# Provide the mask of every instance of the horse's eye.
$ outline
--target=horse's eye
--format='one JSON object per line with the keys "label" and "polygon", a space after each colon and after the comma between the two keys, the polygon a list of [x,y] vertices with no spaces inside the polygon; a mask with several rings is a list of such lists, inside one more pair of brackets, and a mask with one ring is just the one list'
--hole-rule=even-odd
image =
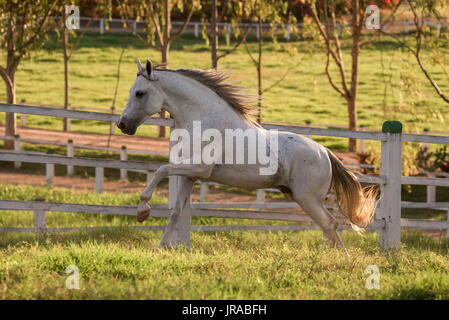
{"label": "horse's eye", "polygon": [[137,98],[141,98],[145,93],[144,91],[136,91],[136,96]]}

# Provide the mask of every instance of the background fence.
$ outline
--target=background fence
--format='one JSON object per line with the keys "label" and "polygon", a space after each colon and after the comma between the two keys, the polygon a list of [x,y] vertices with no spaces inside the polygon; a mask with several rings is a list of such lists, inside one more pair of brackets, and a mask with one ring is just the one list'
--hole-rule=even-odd
{"label": "background fence", "polygon": [[[93,19],[86,17],[80,17],[80,28],[98,32],[102,35],[108,31],[124,31],[131,32],[135,35],[138,32],[145,32],[145,21],[114,19],[107,19],[101,18]],[[234,28],[238,27],[245,30],[249,27],[249,34],[255,35],[258,39],[260,34],[259,25],[256,23],[240,23],[237,25],[226,22],[217,22],[219,33],[227,33],[228,38],[232,37]],[[388,32],[401,32],[405,34],[411,33],[415,28],[413,21],[407,20],[389,22],[389,24],[382,30]],[[284,39],[288,41],[291,40],[293,25],[288,23],[284,24],[278,24],[274,25],[267,23],[263,23],[262,28],[264,31],[274,29],[273,33],[283,33]],[[193,33],[196,38],[200,37],[203,28],[209,28],[210,24],[209,22],[192,21],[187,24],[186,33]],[[425,21],[426,25],[434,28],[439,36],[442,27],[447,27],[449,24],[447,21],[437,21],[429,19]],[[174,33],[184,25],[184,21],[172,21],[173,30],[171,31]],[[299,30],[300,35],[303,29],[303,23],[297,23],[295,27]],[[337,32],[341,33],[341,24],[337,21]],[[346,23],[346,26],[350,26],[350,23]]]}
{"label": "background fence", "polygon": [[[400,247],[400,228],[414,228],[430,230],[449,230],[449,221],[439,221],[401,218],[401,208],[436,208],[449,210],[449,202],[401,202],[401,185],[405,184],[449,187],[449,178],[402,176],[401,154],[402,144],[406,142],[432,143],[449,145],[449,137],[428,135],[403,134],[400,122],[386,122],[380,132],[355,131],[272,124],[264,124],[265,129],[277,129],[305,135],[343,137],[379,141],[381,145],[381,175],[358,175],[360,182],[380,185],[381,199],[375,218],[368,229],[377,231],[380,235],[380,246],[382,250]],[[309,217],[298,212],[265,212],[260,209],[275,209],[298,208],[297,203],[287,202],[276,202],[264,203],[260,201],[255,203],[193,203],[186,208],[179,223],[178,237],[181,244],[190,245],[190,231],[243,230],[293,230],[316,229]],[[27,152],[1,150],[0,161],[12,161],[17,166],[20,162],[42,163],[47,165],[47,180],[52,177],[52,167],[56,164],[68,166],[68,170],[74,166],[94,167],[96,172],[96,188],[98,192],[103,182],[104,168],[113,168],[123,170],[137,170],[148,173],[151,179],[151,173],[164,163],[144,162],[138,161],[84,158],[73,157],[73,153],[67,156]],[[77,228],[62,228],[46,229],[45,211],[68,212],[79,212],[97,214],[136,215],[136,206],[107,206],[64,203],[51,203],[35,201],[17,201],[0,199],[0,210],[30,210],[34,212],[34,229],[3,227],[0,231],[35,232],[54,232],[72,230]],[[0,104],[0,112],[9,112],[85,120],[116,122],[120,115],[113,114],[6,104]],[[190,216],[250,219],[273,220],[307,223],[309,225],[273,225],[207,226],[191,226]],[[177,177],[169,177],[169,205],[153,205],[151,215],[157,217],[167,217],[176,197]],[[146,120],[145,125],[167,126],[171,127],[175,124],[172,119],[153,118]],[[136,226],[136,228],[151,230],[162,230],[162,226]],[[12,136],[5,139],[18,139]],[[349,228],[346,224],[340,228]]]}

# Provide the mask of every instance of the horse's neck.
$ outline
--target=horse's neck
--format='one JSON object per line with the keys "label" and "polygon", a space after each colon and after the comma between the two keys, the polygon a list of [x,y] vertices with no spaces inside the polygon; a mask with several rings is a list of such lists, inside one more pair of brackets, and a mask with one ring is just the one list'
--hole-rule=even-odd
{"label": "horse's neck", "polygon": [[215,92],[193,79],[168,71],[161,71],[157,73],[160,80],[160,85],[167,97],[167,104],[166,109],[174,118],[176,127],[181,128],[187,127],[195,121],[200,121],[205,125],[214,123],[219,125],[224,128],[242,128],[244,129],[253,126],[227,104],[228,103],[218,96]]}

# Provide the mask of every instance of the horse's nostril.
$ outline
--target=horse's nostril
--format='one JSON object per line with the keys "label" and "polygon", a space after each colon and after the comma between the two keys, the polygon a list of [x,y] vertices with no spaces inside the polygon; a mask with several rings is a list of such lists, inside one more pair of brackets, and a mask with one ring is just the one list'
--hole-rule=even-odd
{"label": "horse's nostril", "polygon": [[124,123],[122,122],[118,122],[117,125],[119,129],[124,129],[125,127]]}

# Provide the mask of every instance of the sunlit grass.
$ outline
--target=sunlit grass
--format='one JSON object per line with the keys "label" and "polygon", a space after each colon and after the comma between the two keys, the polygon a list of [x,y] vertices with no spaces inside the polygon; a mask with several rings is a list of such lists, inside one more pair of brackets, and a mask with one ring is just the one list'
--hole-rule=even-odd
{"label": "sunlit grass", "polygon": [[[379,235],[368,231],[361,236],[351,231],[343,231],[343,240],[348,250],[348,257],[343,251],[324,246],[321,231],[254,231],[192,232],[191,250],[156,250],[163,232],[141,231],[130,227],[136,224],[135,217],[48,212],[47,227],[94,226],[98,229],[39,235],[28,233],[0,232],[0,299],[7,299],[449,299],[449,240],[445,238],[434,240],[420,232],[402,231],[402,248],[400,252],[379,253]],[[111,205],[137,204],[138,194],[105,193],[100,195],[85,191],[41,187],[0,185],[0,198],[14,200],[44,200],[50,202],[64,202]],[[33,227],[32,213],[24,211],[0,211],[0,227]],[[243,219],[192,218],[192,224],[279,224],[279,222],[255,221]],[[66,267],[76,265],[80,271],[80,290],[69,290],[65,287]],[[380,290],[368,290],[365,285],[368,275],[364,272],[369,265],[376,265],[380,271]],[[145,224],[160,225],[166,223],[166,219],[150,218]],[[156,194],[151,203],[166,203],[167,199]]]}
{"label": "sunlit grass", "polygon": [[[349,257],[343,251],[322,246],[321,232],[312,231],[290,232],[193,232],[190,252],[182,249],[176,251],[155,249],[161,236],[161,232],[145,232],[124,228],[120,230],[99,230],[88,232],[74,232],[37,237],[30,234],[0,234],[0,278],[2,282],[0,297],[8,299],[223,299],[449,299],[449,261],[447,257],[448,241],[436,242],[417,233],[403,233],[403,250],[382,255],[378,250],[378,236],[369,232],[363,238],[352,232],[343,232],[343,239],[348,249]],[[64,270],[71,265],[76,265],[80,271],[80,290],[68,290],[65,286],[67,275]],[[371,265],[377,265],[380,271],[380,290],[370,290],[366,288],[366,268]]]}

